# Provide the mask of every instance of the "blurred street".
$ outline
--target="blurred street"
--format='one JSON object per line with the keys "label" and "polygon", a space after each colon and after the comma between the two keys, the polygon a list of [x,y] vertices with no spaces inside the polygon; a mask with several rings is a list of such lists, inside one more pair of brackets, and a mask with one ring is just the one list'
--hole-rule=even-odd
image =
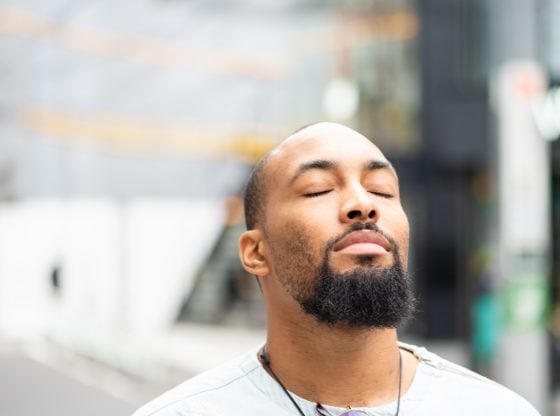
{"label": "blurred street", "polygon": [[29,358],[13,352],[1,352],[0,357],[0,416],[26,416],[40,414],[44,416],[54,416],[71,415],[92,416],[96,415],[115,416],[130,415],[135,406],[73,379],[57,371]]}
{"label": "blurred street", "polygon": [[[136,408],[174,386],[198,373],[224,362],[263,342],[265,337],[263,331],[200,325],[181,325],[168,333],[149,339],[141,337],[121,337],[116,344],[115,339],[96,334],[96,347],[73,344],[60,339],[53,342],[42,340],[21,344],[7,343],[0,340],[0,416],[28,416],[38,414],[45,416],[72,416],[79,415],[130,416]],[[64,347],[57,345],[67,342]]]}

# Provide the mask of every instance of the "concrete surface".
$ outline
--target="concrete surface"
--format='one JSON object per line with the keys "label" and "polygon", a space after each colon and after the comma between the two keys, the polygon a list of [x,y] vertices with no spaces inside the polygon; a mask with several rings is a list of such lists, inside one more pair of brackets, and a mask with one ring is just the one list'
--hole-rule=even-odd
{"label": "concrete surface", "polygon": [[98,389],[88,386],[38,362],[17,353],[10,353],[2,352],[0,356],[0,416],[29,416],[33,415],[50,416],[68,416],[72,415],[89,416],[125,416],[131,414],[135,406],[114,397]]}

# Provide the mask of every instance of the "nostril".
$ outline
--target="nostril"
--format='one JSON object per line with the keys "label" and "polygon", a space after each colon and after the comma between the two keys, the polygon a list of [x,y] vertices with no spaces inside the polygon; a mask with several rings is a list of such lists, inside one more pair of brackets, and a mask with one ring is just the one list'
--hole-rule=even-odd
{"label": "nostril", "polygon": [[375,210],[371,210],[368,215],[369,220],[370,219],[373,219],[374,218],[376,213]]}
{"label": "nostril", "polygon": [[358,210],[351,210],[347,215],[349,219],[354,219],[361,216],[361,212]]}

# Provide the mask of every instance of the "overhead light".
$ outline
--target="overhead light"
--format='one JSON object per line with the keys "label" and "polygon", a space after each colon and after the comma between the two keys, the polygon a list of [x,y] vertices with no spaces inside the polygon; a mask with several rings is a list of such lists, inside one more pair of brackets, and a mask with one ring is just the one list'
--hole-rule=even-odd
{"label": "overhead light", "polygon": [[355,115],[358,109],[359,103],[359,93],[357,85],[353,80],[345,78],[333,78],[328,83],[325,89],[323,97],[323,109],[328,118],[339,121],[344,121],[349,119]]}

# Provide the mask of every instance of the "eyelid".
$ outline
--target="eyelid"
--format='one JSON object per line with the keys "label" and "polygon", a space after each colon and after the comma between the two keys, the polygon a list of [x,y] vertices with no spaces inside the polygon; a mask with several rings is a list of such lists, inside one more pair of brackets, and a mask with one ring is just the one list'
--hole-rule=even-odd
{"label": "eyelid", "polygon": [[366,190],[371,194],[385,198],[393,198],[397,196],[397,191],[391,186],[381,185],[377,184],[373,184],[371,185],[366,187]]}
{"label": "eyelid", "polygon": [[392,185],[392,183],[383,181],[372,181],[372,182],[364,184],[364,188],[371,194],[385,198],[395,198],[398,194],[398,188]]}
{"label": "eyelid", "polygon": [[368,191],[371,193],[378,196],[385,198],[394,198],[395,195],[391,193],[378,192],[374,191]]}
{"label": "eyelid", "polygon": [[312,198],[327,194],[331,192],[333,190],[331,189],[325,189],[327,190],[323,190],[315,192],[308,192],[303,194],[304,197],[308,198]]}

